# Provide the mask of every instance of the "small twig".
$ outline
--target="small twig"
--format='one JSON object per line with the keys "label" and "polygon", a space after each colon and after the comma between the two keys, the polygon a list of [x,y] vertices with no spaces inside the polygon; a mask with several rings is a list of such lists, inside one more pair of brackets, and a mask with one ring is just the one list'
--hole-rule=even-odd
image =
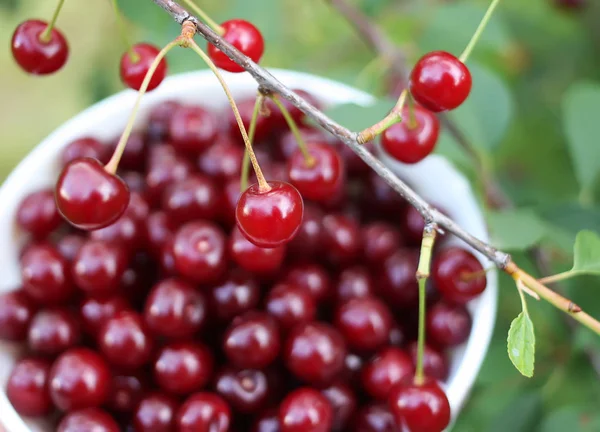
{"label": "small twig", "polygon": [[386,130],[391,126],[402,121],[402,111],[408,95],[408,91],[405,89],[401,94],[396,105],[395,105],[387,116],[375,124],[365,129],[358,134],[357,141],[362,144],[368,143]]}

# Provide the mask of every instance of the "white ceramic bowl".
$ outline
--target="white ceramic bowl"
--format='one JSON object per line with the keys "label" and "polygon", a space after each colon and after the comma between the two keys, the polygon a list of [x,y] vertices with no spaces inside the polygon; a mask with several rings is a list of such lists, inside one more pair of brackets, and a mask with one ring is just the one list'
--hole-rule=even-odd
{"label": "white ceramic bowl", "polygon": [[[0,259],[2,266],[1,291],[13,290],[20,285],[20,275],[18,262],[19,250],[25,239],[14,223],[17,205],[26,194],[54,183],[59,172],[59,158],[62,148],[73,139],[86,135],[108,140],[118,136],[124,127],[136,96],[135,92],[126,90],[91,107],[67,122],[36,147],[19,165],[7,179],[0,190]],[[416,165],[406,166],[390,160],[380,152],[381,157],[402,178],[410,183],[428,200],[444,208],[458,223],[483,240],[488,240],[484,219],[466,179],[445,159],[434,155]],[[473,318],[473,329],[467,343],[452,354],[451,373],[446,387],[454,418],[459,413],[483,361],[492,334],[497,302],[497,277],[495,272],[489,272],[487,289],[481,297],[469,305]],[[218,82],[209,70],[173,76],[165,80],[158,89],[144,97],[138,120],[143,125],[150,107],[169,99],[221,108],[226,105],[226,99]],[[367,105],[374,100],[370,95],[337,82],[304,73],[272,69],[273,74],[290,87],[310,91],[327,104],[352,103]],[[19,350],[7,344],[0,344],[0,422],[11,432],[50,431],[49,427],[43,423],[21,419],[9,403],[4,392],[6,381]],[[234,96],[250,96],[256,93],[256,83],[246,74],[225,74]],[[485,259],[478,255],[485,265]]]}

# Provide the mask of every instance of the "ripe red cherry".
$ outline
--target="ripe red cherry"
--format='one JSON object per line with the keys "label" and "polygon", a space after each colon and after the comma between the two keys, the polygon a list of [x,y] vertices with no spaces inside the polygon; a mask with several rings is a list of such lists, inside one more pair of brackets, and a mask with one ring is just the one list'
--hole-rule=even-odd
{"label": "ripe red cherry", "polygon": [[143,396],[148,386],[146,377],[142,374],[135,373],[127,374],[119,373],[112,376],[110,396],[109,394],[107,405],[111,410],[121,413],[131,413],[135,408]]}
{"label": "ripe red cherry", "polygon": [[17,223],[21,229],[31,234],[36,238],[41,239],[46,237],[53,231],[59,227],[62,221],[57,209],[53,191],[50,189],[44,189],[30,194],[25,197],[18,207],[16,217]]}
{"label": "ripe red cherry", "polygon": [[[258,63],[264,51],[264,40],[259,30],[253,25],[247,21],[239,19],[226,21],[221,24],[224,31],[222,37],[254,62]],[[216,66],[229,72],[239,73],[244,72],[243,68],[233,61],[224,53],[218,48],[211,44],[208,44],[208,53],[212,60]]]}
{"label": "ripe red cherry", "polygon": [[209,147],[206,151],[201,154],[198,159],[198,166],[203,173],[217,181],[223,181],[234,178],[237,179],[240,174],[244,151],[243,147],[225,140]]}
{"label": "ripe red cherry", "polygon": [[328,260],[334,264],[339,265],[345,265],[353,262],[359,257],[362,247],[362,241],[360,233],[360,227],[356,221],[346,216],[339,214],[331,214],[324,217],[323,221],[325,254]]}
{"label": "ripe red cherry", "polygon": [[[152,64],[160,51],[156,46],[146,43],[139,43],[132,46],[130,52],[129,50],[122,55],[120,63],[120,75],[123,82],[129,87],[135,90],[140,90],[145,77]],[[147,88],[147,92],[155,89],[163,80],[167,73],[167,63],[165,58],[163,58],[156,69]]]}
{"label": "ripe red cherry", "polygon": [[[237,146],[243,152],[243,139],[235,116],[232,109],[227,105],[223,114],[226,122],[225,128],[229,133],[228,138],[237,144],[242,144]],[[253,143],[253,145],[260,145],[269,135],[272,129],[273,123],[273,119],[271,115],[265,116],[259,114],[256,120]],[[239,113],[246,130],[249,131],[251,121],[254,111],[256,101],[255,97],[236,100]]]}
{"label": "ripe red cherry", "polygon": [[258,306],[261,298],[261,291],[257,282],[247,273],[238,269],[230,272],[225,280],[211,288],[209,292],[210,308],[211,314],[221,322],[229,322],[235,317]]}
{"label": "ripe red cherry", "polygon": [[319,252],[322,244],[322,226],[323,212],[317,207],[310,203],[305,203],[303,219],[299,229],[295,236],[288,245],[289,257],[295,260],[307,260]]}
{"label": "ripe red cherry", "polygon": [[175,230],[175,226],[164,211],[157,211],[150,214],[145,221],[145,237],[148,248],[154,257],[160,256],[162,249],[169,240],[172,240]]}
{"label": "ripe red cherry", "polygon": [[434,380],[429,380],[421,385],[416,385],[412,383],[406,384],[399,384],[392,389],[389,398],[390,409],[396,421],[396,425],[401,425],[410,431],[429,432],[443,432],[450,422],[450,406],[446,394]]}
{"label": "ripe red cherry", "polygon": [[229,242],[229,253],[233,261],[239,266],[245,270],[258,274],[271,274],[279,270],[286,256],[286,246],[284,245],[272,248],[266,248],[257,246],[246,238],[236,226],[231,234]]}
{"label": "ripe red cherry", "polygon": [[399,232],[392,226],[384,222],[374,222],[367,225],[362,228],[362,240],[364,251],[364,256],[370,265],[377,267],[390,256],[400,247],[402,240]]}
{"label": "ripe red cherry", "polygon": [[439,133],[439,121],[434,114],[418,105],[414,106],[414,120],[411,115],[408,108],[403,109],[402,114],[402,122],[393,125],[383,132],[381,139],[381,143],[383,148],[390,156],[399,161],[408,164],[413,164],[421,161],[433,151],[438,139]]}
{"label": "ripe red cherry", "polygon": [[279,246],[289,242],[297,232],[303,219],[303,200],[297,189],[288,183],[277,181],[269,181],[269,191],[261,191],[258,184],[254,184],[241,194],[236,207],[236,219],[237,225],[246,238],[257,246],[271,248]]}
{"label": "ripe red cherry", "polygon": [[278,413],[278,409],[269,409],[257,417],[250,432],[279,432],[281,431]]}
{"label": "ripe red cherry", "polygon": [[74,280],[77,286],[87,294],[91,296],[102,297],[114,294],[119,288],[119,283],[127,267],[127,256],[124,250],[119,246],[99,240],[88,240],[81,248],[72,264],[72,271]]}
{"label": "ripe red cherry", "polygon": [[192,395],[185,401],[178,411],[176,417],[177,430],[180,432],[228,432],[230,429],[231,417],[231,410],[225,401],[220,397],[211,393],[201,392]]}
{"label": "ripe red cherry", "polygon": [[221,192],[215,183],[208,177],[199,174],[195,174],[187,178],[172,184],[165,190],[162,196],[162,208],[175,225],[180,225],[196,219],[215,219],[221,212],[221,207],[222,199]]}
{"label": "ripe red cherry", "polygon": [[180,106],[179,102],[172,100],[166,100],[152,107],[148,115],[148,124],[146,133],[148,140],[152,143],[160,142],[168,136],[169,123],[176,109]]}
{"label": "ripe red cherry", "polygon": [[279,331],[275,320],[270,316],[263,312],[250,311],[234,319],[224,335],[223,342],[223,350],[231,363],[237,367],[244,368],[262,369],[272,363],[278,356],[280,349],[280,344]]}
{"label": "ripe red cherry", "polygon": [[356,417],[354,432],[402,432],[402,428],[396,425],[393,416],[385,404],[369,404],[360,409]]}
{"label": "ripe red cherry", "polygon": [[305,158],[304,153],[297,149],[291,156],[288,162],[288,176],[291,182],[298,190],[304,198],[316,201],[327,201],[333,198],[344,185],[345,175],[345,166],[343,161],[334,146],[324,142],[310,142],[306,144],[308,152],[311,157],[310,161]]}
{"label": "ripe red cherry", "polygon": [[30,246],[21,258],[21,275],[23,283],[23,287],[26,294],[36,301],[43,304],[64,302],[70,298],[74,291],[69,273],[67,261],[60,255],[56,249],[48,245],[41,245]]}
{"label": "ripe red cherry", "polygon": [[178,403],[176,399],[167,395],[156,393],[150,393],[141,400],[133,412],[133,424],[136,432],[168,432],[174,430],[175,426],[175,418],[178,407]]}
{"label": "ripe red cherry", "polygon": [[199,106],[179,106],[174,112],[170,120],[169,128],[170,144],[177,150],[185,153],[198,154],[210,147],[213,144],[219,130],[219,120],[214,113]]}
{"label": "ripe red cherry", "polygon": [[287,337],[283,352],[283,359],[288,369],[297,377],[307,382],[321,385],[331,383],[344,370],[346,353],[346,346],[343,338],[339,332],[328,324],[317,322],[312,322],[295,326]]}
{"label": "ripe red cherry", "polygon": [[72,348],[64,353],[55,361],[50,372],[48,385],[51,398],[56,407],[64,411],[69,411],[91,407],[99,406],[105,402],[109,394],[111,373],[105,361],[92,350],[85,348]]}
{"label": "ripe red cherry", "polygon": [[211,222],[203,221],[194,221],[182,226],[175,235],[172,247],[175,267],[180,274],[194,282],[207,284],[219,279],[225,271],[227,262],[226,258],[227,252],[226,240],[225,236],[219,227]]}
{"label": "ripe red cherry", "polygon": [[18,361],[11,372],[6,385],[6,396],[17,412],[21,415],[31,417],[43,416],[49,413],[52,409],[52,403],[47,389],[49,372],[51,367],[50,363],[45,360],[32,358],[27,358]]}
{"label": "ripe red cherry", "polygon": [[364,297],[351,299],[339,307],[334,320],[335,325],[345,338],[349,347],[359,351],[372,351],[387,343],[393,320],[391,312],[384,302],[374,297]]}
{"label": "ripe red cherry", "polygon": [[418,261],[419,257],[418,252],[407,249],[401,249],[384,261],[378,285],[379,294],[391,305],[397,307],[407,308],[415,306],[418,301],[418,286],[415,275],[418,265]]}
{"label": "ripe red cherry", "polygon": [[[438,350],[429,345],[425,345],[423,360],[424,373],[427,377],[441,381],[445,381],[448,377],[449,373],[449,368],[448,359],[444,352]],[[416,369],[418,347],[415,341],[408,346],[408,351],[411,357],[413,364]]]}
{"label": "ripe red cherry", "polygon": [[[141,132],[137,131],[133,131],[129,136],[126,142],[126,146],[119,162],[119,166],[120,170],[145,171],[147,160],[148,142],[145,135]],[[119,138],[114,140],[108,147],[110,150],[110,155],[116,149],[120,136]]]}
{"label": "ripe red cherry", "polygon": [[123,311],[108,320],[98,333],[98,345],[105,358],[113,365],[126,369],[133,369],[141,367],[149,361],[152,352],[153,344],[153,340],[141,316],[137,312]]}
{"label": "ripe red cherry", "polygon": [[357,406],[357,402],[355,394],[348,385],[341,383],[336,383],[320,391],[327,398],[331,405],[333,410],[333,421],[332,430],[340,432],[346,431],[349,425],[351,418],[354,414]]}
{"label": "ripe red cherry", "polygon": [[63,35],[58,29],[54,28],[51,30],[48,41],[42,39],[43,34],[47,28],[48,23],[40,20],[27,20],[18,26],[13,34],[11,45],[13,57],[22,69],[30,74],[39,75],[44,75],[53,73],[62,68],[68,59],[69,49],[67,42]]}
{"label": "ripe red cherry", "polygon": [[107,172],[99,161],[89,158],[81,158],[73,161],[66,165],[59,177],[56,187],[56,200],[58,209],[64,218],[75,227],[86,230],[93,230],[102,228],[115,222],[125,211],[129,202],[130,194],[127,185],[117,176]]}
{"label": "ripe red cherry", "polygon": [[409,83],[409,89],[416,102],[432,112],[441,112],[454,109],[461,105],[468,98],[472,85],[472,80],[470,72],[466,65],[453,55],[444,51],[435,51],[427,54],[420,59],[414,67],[411,73]]}
{"label": "ripe red cherry", "polygon": [[[286,161],[298,150],[299,145],[294,134],[289,130],[281,133],[278,138],[272,151],[277,158]],[[320,130],[300,125],[299,126],[299,132],[306,143],[314,142],[327,144],[329,137]],[[278,114],[278,111],[270,114],[269,118],[275,119]],[[278,109],[274,106],[273,109]]]}
{"label": "ripe red cherry", "polygon": [[242,413],[254,413],[263,408],[266,403],[269,396],[269,383],[266,375],[263,371],[252,369],[247,369],[237,370],[230,368],[225,368],[219,373],[215,379],[215,389],[230,405],[236,411]]}
{"label": "ripe red cherry", "polygon": [[208,312],[206,301],[203,295],[192,286],[184,281],[176,279],[168,279],[160,282],[153,287],[146,300],[144,311],[144,319],[149,328],[154,334],[172,338],[188,338],[201,329],[206,322]]}
{"label": "ripe red cherry", "polygon": [[203,345],[191,342],[179,342],[166,345],[159,351],[154,366],[154,377],[157,384],[166,391],[173,394],[183,395],[191,393],[200,389],[208,383],[211,377],[214,361],[210,350]]}
{"label": "ripe red cherry", "polygon": [[296,390],[287,395],[280,405],[279,412],[279,418],[281,426],[281,432],[327,432],[331,431],[333,423],[333,410],[327,398],[316,390],[308,387],[304,387]]}
{"label": "ripe red cherry", "polygon": [[438,303],[431,308],[427,314],[427,334],[431,341],[440,346],[447,347],[451,347],[459,345],[466,341],[470,334],[472,323],[471,317],[467,309],[463,306],[456,306],[442,303]]}
{"label": "ripe red cherry", "polygon": [[149,150],[148,165],[146,176],[147,194],[152,204],[159,204],[164,190],[171,184],[186,178],[194,171],[193,166],[187,159],[182,157],[176,153],[172,147],[168,145],[155,145]]}
{"label": "ripe red cherry", "polygon": [[61,158],[62,166],[64,166],[76,159],[85,158],[91,158],[96,159],[103,163],[107,163],[110,157],[110,153],[108,151],[108,146],[104,145],[102,142],[95,138],[89,137],[81,137],[69,143],[62,151]]}
{"label": "ripe red cherry", "polygon": [[308,291],[290,284],[283,283],[275,286],[269,293],[265,302],[265,308],[267,312],[277,320],[281,329],[287,331],[294,327],[296,324],[308,322],[314,320],[316,316],[316,303],[314,299]]}
{"label": "ripe red cherry", "polygon": [[98,332],[108,320],[116,315],[120,312],[128,309],[130,307],[126,299],[120,296],[109,296],[111,297],[97,298],[89,297],[83,300],[79,308],[79,314],[81,318],[81,323],[84,331],[93,336],[96,336]]}
{"label": "ripe red cherry", "polygon": [[68,413],[61,421],[57,428],[57,432],[77,432],[84,431],[119,432],[120,428],[113,418],[106,412],[97,408],[89,408]]}
{"label": "ripe red cherry", "polygon": [[309,292],[317,303],[328,299],[331,295],[331,283],[330,278],[325,269],[316,264],[297,264],[288,268],[287,272],[283,280],[287,283]]}
{"label": "ripe red cherry", "polygon": [[28,335],[28,343],[29,347],[33,352],[45,355],[54,356],[75,345],[79,342],[80,338],[79,324],[72,313],[66,309],[58,308],[41,310],[36,314],[31,322]]}
{"label": "ripe red cherry", "polygon": [[[438,290],[445,299],[453,303],[464,304],[481,294],[485,289],[487,283],[485,274],[483,274],[483,267],[477,258],[469,252],[461,248],[453,247],[444,250],[435,257],[432,264],[432,278]],[[476,274],[474,278],[464,279],[474,274]]]}
{"label": "ripe red cherry", "polygon": [[351,299],[369,297],[374,294],[374,285],[370,274],[363,266],[354,266],[344,269],[339,273],[335,287],[335,296],[336,300],[340,305]]}
{"label": "ripe red cherry", "polygon": [[58,240],[56,244],[56,248],[61,256],[67,260],[68,262],[72,262],[75,258],[80,249],[87,239],[83,236],[78,234],[68,234]]}
{"label": "ripe red cherry", "polygon": [[7,341],[22,341],[26,339],[28,332],[29,325],[36,310],[36,306],[27,294],[22,290],[17,290],[0,294],[0,339]]}
{"label": "ripe red cherry", "polygon": [[393,386],[412,376],[414,372],[413,364],[410,356],[402,350],[394,347],[389,347],[382,350],[365,365],[361,372],[361,381],[364,388],[371,397],[380,400],[386,400]]}

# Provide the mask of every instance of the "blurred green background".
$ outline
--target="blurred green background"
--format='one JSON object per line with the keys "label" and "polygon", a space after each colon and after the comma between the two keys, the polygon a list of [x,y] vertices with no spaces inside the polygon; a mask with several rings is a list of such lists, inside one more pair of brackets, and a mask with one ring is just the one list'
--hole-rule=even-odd
{"label": "blurred green background", "polygon": [[[469,62],[476,82],[471,99],[451,116],[470,139],[488,169],[519,208],[509,213],[490,212],[491,228],[497,244],[511,249],[516,261],[536,275],[528,248],[540,243],[553,259],[554,272],[570,268],[574,235],[585,228],[600,232],[598,173],[600,166],[600,2],[592,0],[584,11],[566,12],[554,6],[554,0],[504,0]],[[547,305],[529,300],[537,337],[535,378],[523,378],[512,366],[506,354],[506,334],[511,320],[521,311],[513,281],[501,275],[501,299],[495,338],[471,397],[454,431],[568,432],[600,430],[600,379],[592,364],[600,371],[600,341],[588,331],[570,327],[562,315]],[[48,18],[56,5],[54,0],[0,0],[0,35],[6,48],[0,52],[0,179],[4,178],[25,154],[56,127],[91,104],[123,88],[118,79],[118,62],[123,49],[109,0],[67,1],[58,23],[71,44],[71,58],[62,72],[45,78],[28,77],[13,64],[8,47],[12,31],[19,22],[29,17]],[[252,20],[264,33],[267,49],[263,61],[264,66],[297,69],[334,78],[383,96],[387,80],[374,55],[348,24],[322,0],[197,0],[218,20],[235,17]],[[488,4],[488,0],[349,0],[377,22],[408,56],[412,63],[426,50],[445,49],[458,55],[469,40]],[[164,45],[180,30],[151,0],[121,0],[121,6],[130,21],[134,38]],[[591,277],[566,282],[563,286],[578,304],[600,318],[599,279]],[[447,155],[479,186],[471,159],[446,135],[437,150]],[[174,50],[169,57],[171,74],[203,67],[198,58],[185,50]]]}

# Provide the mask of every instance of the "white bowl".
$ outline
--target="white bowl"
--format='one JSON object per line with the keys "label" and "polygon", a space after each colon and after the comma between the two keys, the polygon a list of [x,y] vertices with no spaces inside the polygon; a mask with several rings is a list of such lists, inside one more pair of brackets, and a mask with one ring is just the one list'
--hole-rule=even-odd
{"label": "white bowl", "polygon": [[[2,264],[2,278],[0,282],[0,292],[12,290],[19,286],[20,278],[18,259],[20,247],[26,238],[15,226],[16,209],[22,198],[31,192],[53,184],[59,172],[60,151],[72,140],[85,135],[107,140],[117,137],[124,127],[136,96],[136,91],[126,90],[92,106],[61,126],[30,153],[9,176],[0,190],[0,260]],[[416,165],[406,166],[390,160],[380,151],[380,156],[398,175],[414,187],[429,201],[437,204],[448,212],[451,217],[473,234],[484,240],[489,240],[483,216],[467,180],[447,160],[435,155]],[[446,387],[454,419],[460,411],[484,359],[493,330],[497,304],[497,275],[493,271],[488,274],[488,285],[483,295],[469,305],[473,318],[473,328],[467,343],[453,352],[449,379]],[[158,89],[144,97],[138,120],[143,125],[150,107],[169,99],[215,107],[225,107],[226,100],[219,83],[209,70],[173,76],[165,80]],[[352,103],[367,105],[374,101],[370,95],[337,82],[308,74],[283,70],[272,70],[273,74],[289,87],[311,91],[327,104]],[[41,422],[21,419],[9,403],[4,391],[6,381],[19,350],[9,344],[0,344],[0,422],[11,432],[50,431],[49,426]],[[248,74],[224,74],[235,97],[255,95],[256,85]],[[483,264],[487,266],[485,258],[478,255]]]}

